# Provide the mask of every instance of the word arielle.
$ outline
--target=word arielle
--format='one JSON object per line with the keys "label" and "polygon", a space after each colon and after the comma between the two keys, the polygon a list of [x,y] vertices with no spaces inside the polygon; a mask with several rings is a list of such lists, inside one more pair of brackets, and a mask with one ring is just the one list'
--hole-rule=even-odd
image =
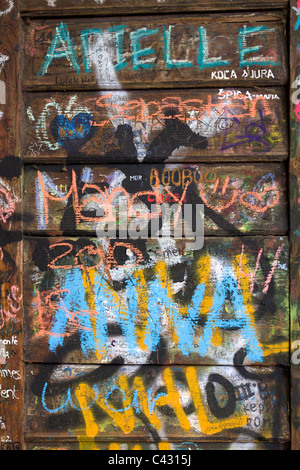
{"label": "word arielle", "polygon": [[[99,28],[94,28],[82,30],[80,36],[80,45],[75,45],[66,24],[62,22],[56,28],[52,41],[41,66],[38,72],[39,77],[45,75],[54,59],[67,59],[72,69],[79,74],[83,72],[81,64],[83,63],[84,73],[92,73],[91,56],[91,40],[96,40],[104,34],[111,34],[113,48],[111,52],[115,57],[115,69],[119,71],[128,68],[134,70],[151,69],[157,66],[162,60],[166,69],[196,67],[201,70],[213,67],[230,66],[237,55],[239,68],[255,66],[275,66],[280,64],[274,55],[266,52],[268,38],[275,30],[264,25],[252,27],[244,26],[236,31],[236,47],[230,48],[231,57],[213,57],[215,47],[211,43],[214,38],[210,38],[208,30],[203,26],[190,28],[193,42],[198,44],[195,59],[180,60],[173,55],[173,42],[176,35],[176,44],[181,38],[176,32],[176,25],[161,26],[155,29],[141,28],[137,30],[129,30],[126,25],[117,25],[104,31]],[[125,37],[127,44],[129,36],[130,47],[126,44],[125,51]],[[249,46],[253,41],[255,37],[255,45]],[[157,50],[153,49],[153,44],[157,46]],[[159,53],[163,48],[164,54]],[[151,47],[146,46],[151,42]]]}

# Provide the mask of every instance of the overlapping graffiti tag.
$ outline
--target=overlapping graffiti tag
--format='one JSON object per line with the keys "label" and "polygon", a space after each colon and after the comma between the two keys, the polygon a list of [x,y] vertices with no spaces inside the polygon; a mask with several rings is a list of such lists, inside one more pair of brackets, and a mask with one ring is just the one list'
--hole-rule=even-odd
{"label": "overlapping graffiti tag", "polygon": [[[219,367],[199,368],[192,366],[160,367],[148,366],[124,367],[120,358],[119,363],[105,367],[69,365],[39,368],[38,366],[29,366],[27,370],[27,378],[31,391],[27,404],[30,413],[27,423],[28,429],[50,433],[54,430],[60,429],[77,438],[84,448],[97,448],[97,437],[105,434],[107,441],[129,437],[138,441],[151,437],[153,442],[161,449],[168,448],[163,446],[180,434],[184,440],[189,442],[209,437],[220,439],[229,433],[232,439],[243,441],[252,439],[266,443],[286,438],[288,434],[286,391],[284,373],[279,369],[255,370],[249,372],[241,365],[224,369]],[[182,444],[182,448],[188,448],[188,443]],[[87,436],[90,441],[83,441]]]}
{"label": "overlapping graffiti tag", "polygon": [[75,20],[58,23],[54,20],[40,21],[31,21],[26,30],[26,40],[27,47],[24,68],[24,85],[28,89],[45,84],[56,89],[66,88],[76,88],[121,89],[126,82],[127,87],[137,88],[136,83],[143,87],[152,88],[156,78],[165,84],[183,82],[192,86],[200,79],[217,83],[228,83],[235,84],[245,80],[249,83],[269,83],[277,84],[287,79],[285,66],[286,55],[282,46],[284,42],[284,23],[275,19],[271,26],[258,17],[253,19],[253,25],[250,26],[234,18],[229,32],[225,21],[204,23],[201,19],[192,16],[183,25],[180,18],[174,18],[171,24],[162,17],[157,17],[151,28],[145,27],[150,19],[144,18],[139,20],[126,18],[126,24],[121,24],[91,19],[89,23]]}
{"label": "overlapping graffiti tag", "polygon": [[[283,164],[269,164],[267,173],[265,164],[247,165],[181,165],[145,165],[92,166],[72,165],[62,172],[60,166],[40,166],[38,170],[32,167],[27,167],[25,173],[26,197],[24,205],[25,230],[74,234],[77,229],[96,233],[98,224],[114,220],[119,223],[126,213],[130,220],[141,219],[148,220],[156,218],[161,229],[161,204],[176,204],[182,213],[185,205],[203,205],[205,210],[205,233],[210,235],[214,234],[237,235],[244,233],[261,233],[261,223],[267,221],[269,233],[285,233],[287,229],[286,216],[285,169]],[[150,213],[153,205],[158,207],[156,213]]]}
{"label": "overlapping graffiti tag", "polygon": [[[183,24],[174,16],[172,24],[157,16],[150,27],[143,27],[144,18],[127,18],[123,25],[92,18],[88,24],[73,20],[28,21],[25,33],[24,84],[25,88],[23,149],[26,160],[40,165],[26,165],[24,176],[24,270],[26,393],[26,430],[32,439],[42,436],[77,439],[79,448],[97,448],[106,439],[112,448],[122,441],[150,443],[163,450],[176,441],[199,443],[206,439],[261,442],[268,446],[284,443],[289,439],[287,400],[288,384],[285,368],[289,364],[288,252],[285,159],[287,155],[284,95],[272,85],[286,82],[283,23],[276,18],[267,24],[255,16],[251,26],[233,17],[229,34],[226,23],[205,22],[194,16]],[[192,247],[190,239],[166,236],[167,221],[177,222],[187,206],[204,206],[204,247]],[[173,87],[179,82],[181,90],[142,93],[130,90],[138,85],[152,89],[154,82]],[[246,79],[248,89],[211,88],[212,84],[223,86],[229,79],[232,86]],[[209,90],[183,90],[183,84],[190,87],[201,80],[209,83]],[[116,236],[99,236],[99,225],[103,231],[113,223]],[[124,220],[136,233],[123,233]],[[178,212],[164,212],[161,208],[175,205]],[[195,235],[195,220],[191,219],[189,235]],[[258,90],[250,87],[257,83],[270,87]],[[244,164],[229,164],[230,160],[243,159]],[[154,238],[151,225],[157,224]],[[257,164],[246,164],[248,157]],[[47,4],[56,9],[56,1]]]}
{"label": "overlapping graffiti tag", "polygon": [[163,363],[173,362],[218,363],[227,364],[232,362],[236,349],[243,347],[247,349],[247,361],[251,363],[262,363],[277,355],[279,362],[286,363],[288,348],[288,290],[287,239],[280,237],[257,241],[247,237],[244,242],[230,238],[208,241],[202,251],[186,250],[186,244],[183,240],[179,246],[172,239],[150,240],[144,244],[130,241],[110,240],[102,244],[94,239],[39,239],[25,243],[29,259],[34,260],[25,272],[29,280],[35,280],[34,293],[27,307],[28,335],[31,346],[26,354],[28,359],[44,357],[46,350],[55,359],[64,345],[76,357],[85,362],[89,360],[107,363],[122,355],[127,363],[143,364],[151,361],[151,354],[157,353]]}
{"label": "overlapping graffiti tag", "polygon": [[22,302],[22,252],[21,207],[20,189],[21,161],[16,157],[5,157],[0,162],[0,284],[1,288],[0,303],[0,437],[1,449],[20,449],[22,445],[22,426],[18,419],[22,412],[22,368],[21,364],[22,358],[22,321],[23,317]]}
{"label": "overlapping graffiti tag", "polygon": [[[137,213],[149,216],[148,206],[155,201],[158,206],[164,201],[201,201],[211,221],[210,233],[217,233],[220,228],[232,237],[206,239],[203,250],[187,250],[187,240],[165,239],[96,239],[87,235],[83,237],[27,238],[25,242],[26,341],[28,346],[25,360],[54,362],[53,367],[32,370],[28,375],[32,396],[38,397],[39,411],[45,418],[36,426],[29,418],[27,426],[37,432],[64,429],[93,439],[111,431],[111,439],[128,435],[132,439],[145,430],[158,445],[165,439],[172,440],[168,427],[179,427],[187,438],[215,434],[220,437],[229,428],[232,437],[239,435],[271,442],[279,436],[287,438],[285,400],[281,401],[284,391],[267,384],[283,369],[279,368],[248,372],[243,364],[288,364],[289,337],[288,328],[288,243],[285,237],[239,237],[242,233],[228,217],[231,206],[239,199],[246,210],[265,218],[282,206],[281,184],[275,173],[260,173],[260,169],[245,182],[246,170],[239,183],[235,167],[235,179],[230,172],[224,176],[217,168],[182,165],[150,166],[146,170],[138,168],[73,167],[71,172],[53,172],[53,167],[28,170],[28,200],[32,199],[37,211],[25,224],[60,233],[76,231],[83,226],[92,233],[98,224],[96,207],[103,206],[107,218],[116,194],[126,197],[133,221]],[[198,364],[235,364],[237,369],[227,376],[221,371],[198,369]],[[179,369],[180,383],[175,385],[173,368],[152,365],[179,363],[192,365]],[[122,364],[133,364],[130,369],[107,376],[111,364],[120,364],[113,370],[118,371]],[[148,380],[144,382],[138,374],[143,373],[159,380],[156,393]],[[63,379],[52,386],[59,374],[56,363],[71,364],[64,367]],[[224,406],[224,388],[232,399]],[[99,387],[95,376],[106,376]],[[90,369],[89,362],[104,364]],[[281,379],[280,383],[285,389],[286,381]],[[170,409],[170,403],[175,403],[175,410]],[[261,390],[266,401],[261,402]]]}
{"label": "overlapping graffiti tag", "polygon": [[[254,310],[250,306],[250,317],[245,306],[255,291],[261,295],[274,294],[274,274],[283,288],[278,291],[286,296],[287,268],[287,243],[281,238],[271,238],[265,246],[262,240],[258,244],[246,238],[244,243],[241,239],[208,240],[203,250],[195,249],[190,242],[160,236],[164,231],[164,219],[160,211],[161,204],[176,202],[179,210],[184,211],[185,202],[201,202],[205,209],[205,229],[211,234],[223,232],[234,236],[242,234],[235,223],[237,200],[245,210],[245,221],[241,228],[247,232],[250,224],[254,234],[256,217],[259,225],[263,216],[268,219],[270,232],[274,216],[278,230],[285,231],[286,225],[278,226],[278,209],[283,211],[281,181],[272,173],[265,175],[257,167],[259,178],[250,192],[251,177],[245,177],[247,170],[240,168],[240,179],[236,172],[233,179],[230,168],[220,184],[220,167],[172,166],[126,168],[84,167],[73,168],[71,174],[64,172],[65,181],[57,177],[57,171],[30,170],[25,179],[32,191],[27,196],[31,212],[36,203],[36,217],[30,217],[26,230],[36,229],[71,234],[82,228],[94,233],[100,223],[104,226],[113,220],[117,227],[125,213],[130,219],[130,223],[137,225],[136,238],[94,239],[87,237],[76,239],[69,238],[43,239],[28,242],[28,266],[35,265],[28,273],[28,278],[37,280],[44,287],[36,290],[37,319],[47,326],[49,310],[58,311],[59,320],[48,331],[46,326],[38,327],[42,333],[50,334],[51,351],[63,344],[63,338],[78,330],[85,330],[82,347],[86,352],[94,350],[96,342],[100,351],[107,342],[106,317],[115,318],[114,304],[119,305],[118,324],[123,324],[122,332],[127,338],[127,346],[133,355],[137,347],[135,325],[147,332],[146,351],[154,350],[159,342],[161,329],[171,327],[164,324],[163,310],[155,301],[158,294],[171,322],[181,354],[190,354],[194,349],[195,326],[200,326],[201,306],[206,304],[204,316],[211,312],[206,343],[210,342],[214,322],[222,323],[220,312],[230,291],[234,310],[238,310],[241,315],[240,325],[249,329],[245,335],[252,345],[252,361],[262,361],[262,352],[258,345],[250,318]],[[158,240],[139,237],[139,221],[152,222],[153,217],[157,224]],[[198,345],[198,355],[205,357],[209,344]],[[246,282],[247,297],[240,292],[242,282]],[[285,318],[287,300],[279,302]],[[155,213],[148,211],[153,204],[157,208]],[[239,224],[242,220],[243,211],[239,210]],[[98,215],[98,207],[103,208],[103,215]],[[138,319],[141,309],[145,319]],[[261,287],[256,286],[256,276]],[[89,312],[86,317],[79,312]],[[119,213],[113,211],[115,204]],[[189,287],[191,275],[194,280]],[[139,338],[139,347],[144,342]],[[126,212],[121,212],[126,204]]]}
{"label": "overlapping graffiti tag", "polygon": [[286,131],[282,111],[285,106],[283,97],[278,90],[265,89],[258,93],[253,90],[242,91],[238,90],[220,89],[215,91],[187,92],[174,93],[160,92],[161,98],[157,100],[157,94],[148,91],[146,96],[136,92],[118,92],[71,95],[27,95],[25,125],[24,153],[28,159],[45,158],[49,155],[61,159],[67,155],[73,162],[87,156],[107,162],[115,161],[124,162],[160,162],[180,159],[202,155],[217,158],[220,154],[227,159],[235,155],[245,155],[258,156],[269,154],[282,157],[286,154],[285,141]]}

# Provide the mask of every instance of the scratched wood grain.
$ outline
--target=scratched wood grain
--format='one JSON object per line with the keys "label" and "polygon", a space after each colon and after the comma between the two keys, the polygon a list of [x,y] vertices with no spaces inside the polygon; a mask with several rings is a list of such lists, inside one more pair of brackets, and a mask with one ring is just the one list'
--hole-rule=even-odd
{"label": "scratched wood grain", "polygon": [[23,88],[29,90],[73,90],[136,88],[187,87],[230,85],[264,85],[287,84],[286,24],[282,12],[273,13],[246,15],[225,15],[170,17],[128,17],[118,21],[114,19],[89,18],[88,20],[72,18],[61,21],[52,19],[42,20],[29,20],[24,32],[24,47]]}
{"label": "scratched wood grain", "polygon": [[291,1],[291,14],[290,25],[291,29],[290,52],[291,56],[290,69],[290,152],[289,179],[290,218],[291,258],[291,350],[292,354],[291,367],[291,414],[292,436],[292,450],[300,450],[300,415],[299,386],[300,382],[299,361],[299,355],[297,352],[299,348],[300,332],[299,309],[300,302],[299,291],[300,282],[299,257],[299,247],[300,213],[299,208],[300,186],[299,138],[299,106],[297,101],[299,93],[299,82],[300,60],[298,48],[300,38],[299,27],[299,4],[295,1]]}
{"label": "scratched wood grain", "polygon": [[[253,235],[267,233],[284,235],[287,230],[286,184],[285,167],[283,163],[257,164],[219,165],[153,165],[83,166],[77,165],[64,167],[58,166],[26,166],[24,174],[24,192],[23,205],[24,231],[28,233],[73,234],[85,232],[94,233],[104,226],[113,207],[119,214],[119,219],[125,218],[133,222],[137,217],[158,219],[158,214],[162,204],[167,208],[177,203],[179,211],[185,204],[204,204],[204,231],[206,235],[231,235],[238,236],[249,233]],[[160,206],[154,214],[152,204]],[[116,215],[110,220],[118,220]]]}
{"label": "scratched wood grain", "polygon": [[19,133],[20,119],[20,25],[17,14],[18,12],[18,0],[9,2],[2,2],[0,9],[1,13],[0,18],[1,44],[0,57],[0,159],[7,155],[19,155],[20,151],[20,133]]}
{"label": "scratched wood grain", "polygon": [[166,440],[177,442],[197,440],[208,441],[236,440],[240,442],[261,441],[284,443],[289,439],[288,404],[288,378],[283,368],[278,368],[210,367],[177,366],[173,367],[146,366],[136,367],[117,365],[104,366],[90,365],[85,366],[65,364],[59,366],[27,364],[26,369],[26,410],[25,426],[27,439],[42,438],[51,435],[51,440],[73,438],[75,442],[88,438],[92,441],[103,440],[114,442],[127,438],[147,442],[159,441],[161,435]]}
{"label": "scratched wood grain", "polygon": [[46,362],[111,363],[119,358],[127,364],[234,364],[244,348],[246,364],[289,364],[289,306],[288,237],[226,238],[207,238],[201,250],[187,242],[168,239],[140,241],[126,240],[110,240],[104,243],[96,239],[86,238],[34,238],[24,240],[24,332],[25,342],[24,357],[26,361]]}
{"label": "scratched wood grain", "polygon": [[286,93],[284,88],[236,89],[229,89],[160,91],[130,92],[49,93],[26,93],[23,99],[22,130],[22,156],[25,161],[42,162],[70,161],[75,162],[100,161],[104,163],[121,162],[189,161],[231,161],[239,157],[243,160],[285,159],[288,155],[287,109],[285,99]]}
{"label": "scratched wood grain", "polygon": [[22,307],[22,242],[5,243],[1,237],[0,260],[0,376],[0,450],[18,450],[22,449],[24,439],[22,423],[23,404],[23,375],[22,322],[23,318]]}
{"label": "scratched wood grain", "polygon": [[22,223],[21,222],[21,201],[22,197],[21,182],[22,163],[19,157],[8,156],[0,159],[0,239],[1,237],[0,246],[4,246],[8,241],[12,242],[21,240]]}
{"label": "scratched wood grain", "polygon": [[[89,449],[148,447],[177,450],[188,442],[196,448],[288,448],[290,439],[288,370],[289,358],[289,238],[279,236],[288,233],[286,164],[273,162],[288,158],[285,90],[275,86],[288,84],[285,11],[248,13],[254,9],[287,8],[287,1],[235,3],[221,0],[194,2],[119,1],[69,0],[22,0],[21,10],[26,19],[21,47],[24,58],[22,126],[22,154],[28,163],[61,163],[57,166],[25,166],[23,207],[27,237],[24,243],[25,375],[25,435],[27,448]],[[235,238],[206,238],[203,250],[185,250],[187,241],[165,242],[123,240],[119,246],[113,239],[100,241],[90,237],[96,234],[98,206],[108,210],[117,202],[110,193],[121,191],[137,213],[147,213],[152,202],[205,204],[205,234]],[[208,94],[229,86],[241,91],[277,93],[279,98],[260,100],[253,116],[235,118],[214,137],[196,134],[192,117],[185,111],[169,120],[160,112],[138,121],[134,105],[143,100],[159,101],[172,96],[194,100],[200,92],[208,104]],[[227,294],[210,335],[206,329],[210,349],[199,359],[201,340],[219,298]],[[293,434],[297,428],[299,373],[293,368]],[[105,15],[170,12],[187,15],[100,18]],[[201,286],[205,286],[203,316],[195,320],[193,311]],[[195,323],[187,327],[190,319],[197,323],[194,342],[187,341],[189,331],[195,331]],[[112,91],[112,97],[101,108],[98,99]],[[188,161],[190,165],[164,166],[158,163]],[[164,310],[155,323],[157,307],[162,298]],[[248,10],[234,14],[217,13],[223,9]],[[238,298],[246,307],[244,320],[238,306]],[[164,331],[158,341],[155,335],[157,324]],[[217,14],[188,14],[208,10]],[[10,295],[18,301],[17,291],[10,290]],[[255,358],[261,347],[262,359]],[[115,110],[109,104],[126,108]],[[242,104],[235,98],[235,109]],[[95,18],[80,18],[81,13]],[[237,310],[242,323],[237,325]],[[91,90],[108,90],[101,94]],[[37,15],[45,19],[29,19]]]}
{"label": "scratched wood grain", "polygon": [[[155,443],[144,442],[138,441],[106,442],[96,440],[84,439],[80,439],[80,442],[65,438],[60,442],[51,440],[50,444],[47,437],[43,442],[40,438],[28,437],[26,443],[26,450],[33,450],[56,451],[58,450],[65,451],[69,450],[74,451],[83,450],[87,451],[94,450],[117,451],[124,451],[135,452],[139,450],[154,452],[158,450],[161,451],[196,451],[200,450],[211,451],[231,451],[229,450],[242,451],[252,450],[259,451],[286,451],[290,450],[288,442],[281,443],[269,441],[265,442],[231,442],[225,443],[203,442],[204,441],[181,442],[183,443],[162,441]],[[199,456],[194,456],[193,461]]]}
{"label": "scratched wood grain", "polygon": [[72,15],[81,14],[94,14],[99,15],[116,14],[160,12],[175,12],[203,11],[236,10],[249,10],[254,9],[256,10],[270,8],[283,8],[288,7],[288,0],[277,0],[261,2],[254,0],[250,0],[246,3],[241,0],[237,0],[234,2],[226,0],[187,0],[183,2],[179,0],[165,0],[162,2],[158,0],[132,0],[129,2],[126,0],[65,0],[22,0],[20,6],[22,15],[27,14],[31,15],[36,14],[56,14],[63,15],[72,13]]}
{"label": "scratched wood grain", "polygon": [[0,450],[21,450],[24,446],[23,421],[23,382],[22,327],[23,314],[22,307],[22,242],[21,203],[22,196],[21,181],[22,164],[20,158],[20,136],[19,132],[20,116],[20,25],[18,15],[18,0],[7,2],[2,2],[0,8],[0,33],[1,37],[0,60]]}

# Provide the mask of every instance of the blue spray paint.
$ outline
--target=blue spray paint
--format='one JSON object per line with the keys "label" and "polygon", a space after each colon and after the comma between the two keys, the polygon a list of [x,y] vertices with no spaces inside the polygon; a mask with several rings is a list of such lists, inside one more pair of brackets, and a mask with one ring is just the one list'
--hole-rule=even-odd
{"label": "blue spray paint", "polygon": [[67,26],[67,25],[62,22],[57,28],[53,39],[47,53],[43,63],[40,69],[37,74],[39,76],[44,76],[47,72],[49,66],[54,59],[60,58],[67,58],[70,64],[77,73],[80,74],[79,64],[78,61],[74,46],[71,41]]}
{"label": "blue spray paint", "polygon": [[92,115],[85,113],[79,113],[70,119],[63,115],[57,115],[50,124],[50,131],[53,136],[59,145],[69,151],[79,150],[82,147],[91,139],[94,134],[95,130],[93,125],[94,119]]}
{"label": "blue spray paint", "polygon": [[86,73],[92,72],[89,55],[89,37],[92,35],[98,35],[102,34],[102,30],[98,28],[94,28],[94,29],[83,30],[81,33],[81,39],[82,59],[84,64],[85,72]]}
{"label": "blue spray paint", "polygon": [[130,33],[132,50],[132,69],[134,70],[145,69],[149,69],[155,67],[155,57],[147,58],[144,57],[155,53],[155,52],[151,47],[145,48],[141,48],[141,40],[149,37],[160,32],[158,29],[154,30],[149,30],[146,28],[142,28],[138,30]]}
{"label": "blue spray paint", "polygon": [[[112,311],[119,325],[126,340],[128,353],[135,355],[139,348],[136,332],[136,325],[139,314],[138,299],[138,281],[130,275],[125,282],[126,290],[126,304],[118,307],[114,298],[111,294],[104,279],[100,274],[95,276],[94,285],[98,287],[95,296],[95,312],[90,311],[85,299],[86,294],[82,279],[82,272],[78,267],[64,275],[61,290],[61,296],[49,338],[49,349],[54,352],[57,347],[63,345],[65,333],[69,330],[68,322],[75,319],[79,331],[82,351],[85,356],[101,347],[105,350],[108,343],[107,312]],[[145,345],[149,351],[155,351],[161,339],[163,320],[165,313],[174,326],[174,330],[178,338],[177,348],[186,356],[196,351],[193,343],[201,312],[201,307],[205,291],[205,285],[201,284],[197,286],[187,310],[188,316],[183,315],[176,304],[169,296],[167,288],[162,285],[160,279],[156,277],[148,285],[148,331],[144,340]],[[263,353],[256,337],[255,330],[250,318],[245,310],[242,291],[238,289],[238,285],[231,267],[225,267],[222,277],[216,284],[212,309],[208,314],[202,337],[198,350],[199,356],[204,357],[212,340],[214,328],[228,329],[233,328],[238,328],[245,339],[249,360],[255,362],[262,362]],[[224,319],[223,308],[229,297],[234,310],[235,319]],[[95,321],[92,328],[91,315],[94,315]]]}
{"label": "blue spray paint", "polygon": [[[263,358],[263,353],[256,337],[254,327],[251,323],[251,320],[245,311],[242,291],[238,289],[237,282],[231,267],[225,267],[223,274],[222,279],[217,282],[215,290],[213,306],[211,311],[208,316],[199,349],[199,355],[205,357],[207,351],[212,339],[214,327],[223,329],[236,328],[240,329],[246,343],[246,347],[248,351],[248,357],[250,361],[257,362],[261,362]],[[223,311],[225,303],[227,298],[229,298],[233,306],[236,318],[234,319],[224,319],[224,313]]]}
{"label": "blue spray paint", "polygon": [[257,52],[262,48],[262,45],[251,47],[247,47],[246,39],[248,35],[251,36],[258,34],[267,33],[275,31],[275,28],[269,28],[264,26],[254,27],[248,27],[244,26],[243,28],[239,30],[238,36],[239,52],[240,67],[248,67],[256,65],[264,66],[273,65],[275,66],[280,64],[279,63],[271,60],[265,60],[261,57],[257,57],[245,59],[245,54]]}
{"label": "blue spray paint", "polygon": [[199,44],[198,59],[199,70],[206,68],[224,66],[228,65],[231,63],[230,61],[222,60],[221,57],[215,58],[208,58],[208,46],[207,29],[203,27],[199,27],[199,36],[200,40]]}
{"label": "blue spray paint", "polygon": [[184,61],[173,59],[171,57],[171,37],[173,25],[169,25],[168,29],[167,30],[164,26],[164,56],[167,69],[178,68],[191,67],[194,65],[189,61]]}
{"label": "blue spray paint", "polygon": [[61,288],[60,298],[55,316],[55,320],[50,332],[49,341],[49,349],[54,352],[58,347],[63,345],[64,340],[64,336],[69,330],[69,324],[74,323],[80,334],[81,347],[84,355],[86,356],[95,350],[95,338],[90,315],[90,310],[85,298],[86,294],[82,279],[82,271],[78,268],[76,268],[66,274],[62,281]]}
{"label": "blue spray paint", "polygon": [[116,45],[116,56],[117,62],[114,68],[118,71],[123,70],[128,65],[126,61],[123,56],[123,47],[124,33],[126,29],[126,25],[118,25],[109,29],[108,31],[114,33],[115,37]]}

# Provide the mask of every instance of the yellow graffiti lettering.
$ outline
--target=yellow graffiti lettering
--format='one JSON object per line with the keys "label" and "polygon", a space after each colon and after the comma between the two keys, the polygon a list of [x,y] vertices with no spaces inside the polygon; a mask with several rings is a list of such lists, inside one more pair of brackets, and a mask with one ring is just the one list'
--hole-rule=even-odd
{"label": "yellow graffiti lettering", "polygon": [[106,411],[109,416],[114,420],[115,424],[121,428],[124,434],[128,434],[133,431],[134,427],[134,415],[133,410],[131,404],[131,394],[127,378],[125,375],[120,375],[118,382],[118,388],[122,391],[124,395],[123,406],[124,407],[122,411],[118,410],[114,408],[109,404],[108,404],[106,399],[102,397],[98,400],[98,404],[100,405],[102,409]]}
{"label": "yellow graffiti lettering", "polygon": [[219,422],[210,422],[207,415],[205,408],[203,404],[201,393],[198,385],[196,369],[193,367],[188,367],[186,373],[187,380],[190,390],[191,394],[196,410],[200,427],[203,433],[209,435],[216,434],[224,430],[229,429],[245,426],[247,423],[247,416],[245,415],[241,416],[218,421]]}

